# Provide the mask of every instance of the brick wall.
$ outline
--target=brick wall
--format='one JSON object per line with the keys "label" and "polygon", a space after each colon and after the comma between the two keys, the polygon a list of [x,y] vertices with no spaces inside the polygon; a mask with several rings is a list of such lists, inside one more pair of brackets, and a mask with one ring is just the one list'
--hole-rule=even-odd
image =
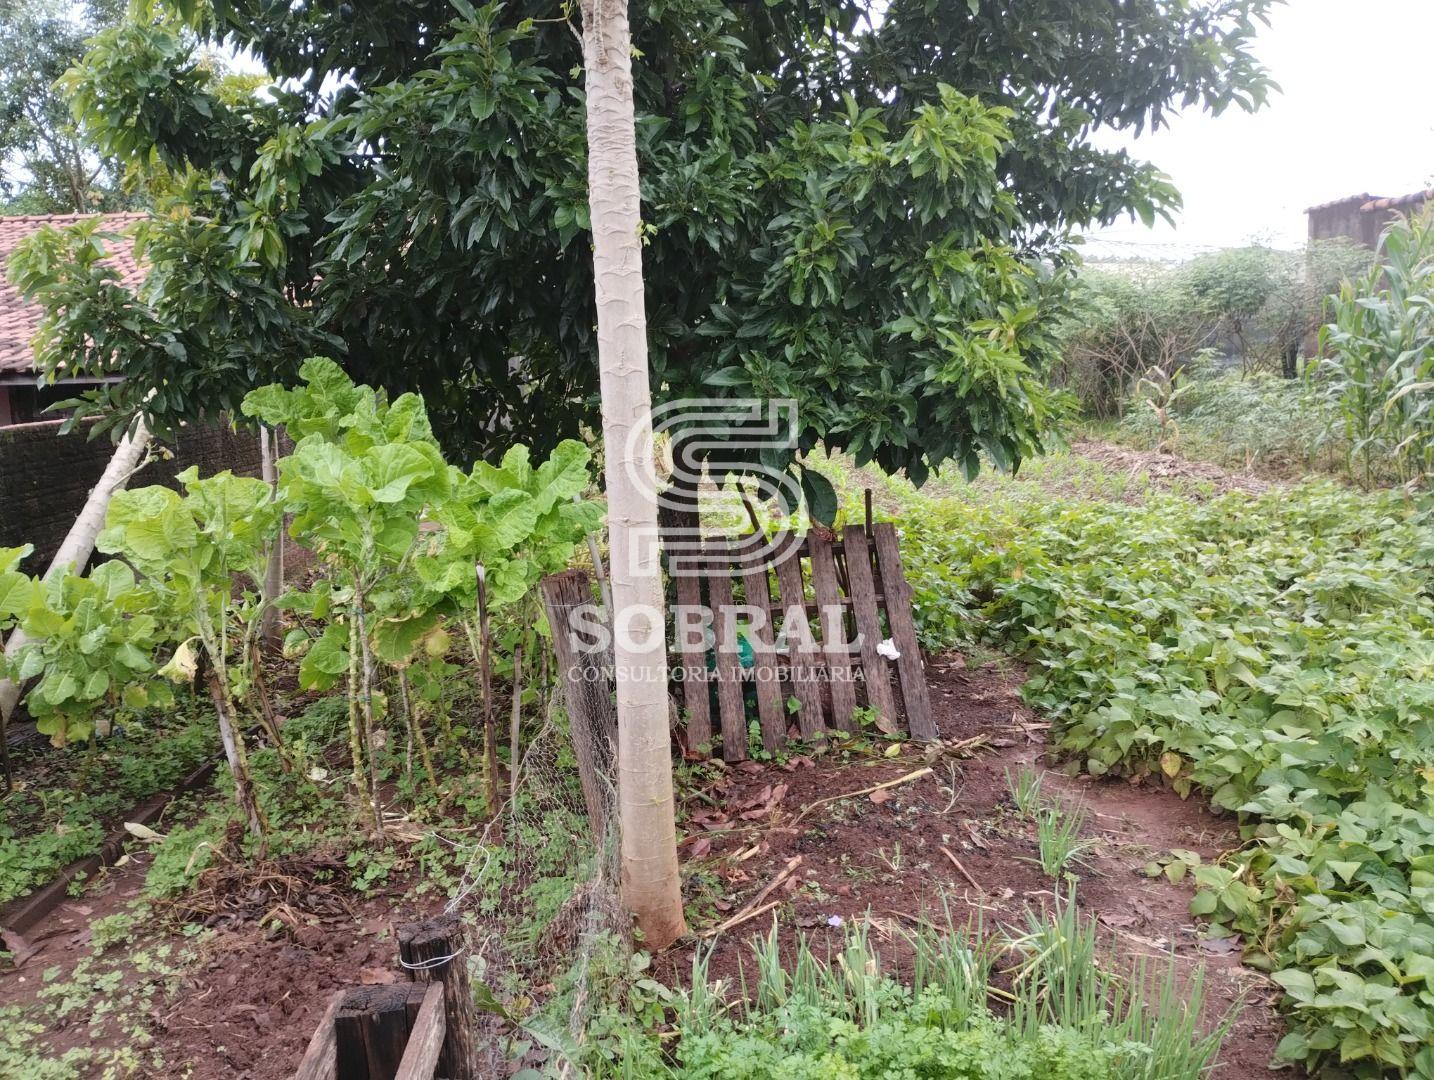
{"label": "brick wall", "polygon": [[[42,572],[60,545],[113,453],[113,446],[105,435],[87,441],[84,429],[59,437],[60,420],[0,428],[0,548],[32,544],[36,549],[23,568],[32,573]],[[166,443],[175,458],[153,462],[128,482],[130,487],[173,483],[173,476],[190,465],[197,465],[204,476],[227,468],[241,475],[259,476],[260,464],[257,436],[247,431],[234,432],[223,427],[192,427],[184,429],[178,438]]]}

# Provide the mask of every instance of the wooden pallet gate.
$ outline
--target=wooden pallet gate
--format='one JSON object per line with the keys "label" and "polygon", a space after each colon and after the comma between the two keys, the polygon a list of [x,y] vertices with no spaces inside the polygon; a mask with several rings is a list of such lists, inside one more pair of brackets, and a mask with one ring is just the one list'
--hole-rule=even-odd
{"label": "wooden pallet gate", "polygon": [[[839,536],[817,527],[803,537],[788,533],[772,539],[767,556],[753,560],[753,551],[766,545],[759,535],[734,539],[701,537],[691,514],[670,517],[664,539],[679,608],[711,611],[714,642],[710,667],[707,644],[681,626],[674,627],[673,665],[680,670],[689,751],[714,746],[728,762],[748,757],[747,686],[752,686],[763,746],[768,752],[781,750],[788,740],[788,701],[794,702],[797,729],[803,739],[820,739],[827,729],[855,732],[857,708],[871,708],[885,732],[906,731],[918,741],[937,738],[911,607],[911,589],[905,577],[893,524],[848,525]],[[738,652],[734,586],[740,584],[745,607],[761,611],[746,635],[753,662],[745,667]],[[712,688],[715,683],[717,709],[713,716]]]}

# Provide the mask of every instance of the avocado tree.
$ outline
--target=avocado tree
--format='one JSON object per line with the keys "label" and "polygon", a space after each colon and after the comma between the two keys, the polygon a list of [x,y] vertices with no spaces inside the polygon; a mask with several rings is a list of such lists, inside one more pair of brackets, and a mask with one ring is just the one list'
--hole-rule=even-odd
{"label": "avocado tree", "polygon": [[[632,9],[633,84],[653,396],[789,397],[798,401],[799,446],[767,463],[783,467],[818,443],[921,479],[941,462],[1014,464],[1039,448],[1054,408],[1042,374],[1054,350],[1047,316],[1063,307],[1068,230],[1132,213],[1148,219],[1176,205],[1179,197],[1155,167],[1094,146],[1097,133],[1159,127],[1176,106],[1257,108],[1271,84],[1249,49],[1270,0],[1010,0],[766,3],[749,0],[677,0]],[[303,357],[327,351],[363,382],[424,394],[439,438],[455,459],[497,455],[514,440],[544,451],[597,421],[596,308],[586,184],[586,66],[572,5],[381,0],[363,5],[142,2],[124,25],[102,33],[64,83],[86,131],[108,155],[152,179],[157,215],[135,234],[153,272],[132,295],[86,269],[81,244],[41,237],[16,263],[19,283],[51,310],[40,353],[48,364],[126,377],[96,394],[93,410],[146,414],[161,431],[181,418],[234,406],[252,385],[292,380]],[[276,82],[263,94],[225,97],[211,85],[199,49],[219,42],[251,51]]]}

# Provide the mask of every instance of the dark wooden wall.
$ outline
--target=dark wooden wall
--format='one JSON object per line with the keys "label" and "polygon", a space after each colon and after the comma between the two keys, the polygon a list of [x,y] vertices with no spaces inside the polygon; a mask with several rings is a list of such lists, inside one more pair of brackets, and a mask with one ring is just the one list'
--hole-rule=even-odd
{"label": "dark wooden wall", "polygon": [[[0,548],[32,544],[36,549],[23,568],[32,573],[42,572],[64,538],[113,453],[113,445],[105,434],[89,441],[83,428],[62,436],[57,433],[62,421],[50,421],[0,428]],[[174,475],[193,464],[205,475],[228,469],[242,475],[259,476],[260,462],[257,437],[253,432],[213,426],[186,428],[178,438],[165,444],[174,454],[173,460],[156,460],[130,481],[130,487],[173,483]]]}

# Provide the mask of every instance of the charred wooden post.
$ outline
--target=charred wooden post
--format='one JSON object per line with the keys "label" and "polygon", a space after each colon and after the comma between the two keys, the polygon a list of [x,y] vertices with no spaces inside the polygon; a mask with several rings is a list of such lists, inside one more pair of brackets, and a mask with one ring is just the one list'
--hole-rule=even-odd
{"label": "charred wooden post", "polygon": [[476,1050],[477,1014],[472,995],[466,960],[461,922],[456,914],[448,913],[401,927],[398,936],[400,963],[416,983],[440,983],[443,988],[445,1032],[438,1061],[437,1075],[453,1080],[479,1080]]}
{"label": "charred wooden post", "polygon": [[333,1021],[337,1080],[392,1080],[404,1055],[410,1031],[409,1004],[410,986],[405,984],[382,986],[367,986],[352,988],[347,991]]}

